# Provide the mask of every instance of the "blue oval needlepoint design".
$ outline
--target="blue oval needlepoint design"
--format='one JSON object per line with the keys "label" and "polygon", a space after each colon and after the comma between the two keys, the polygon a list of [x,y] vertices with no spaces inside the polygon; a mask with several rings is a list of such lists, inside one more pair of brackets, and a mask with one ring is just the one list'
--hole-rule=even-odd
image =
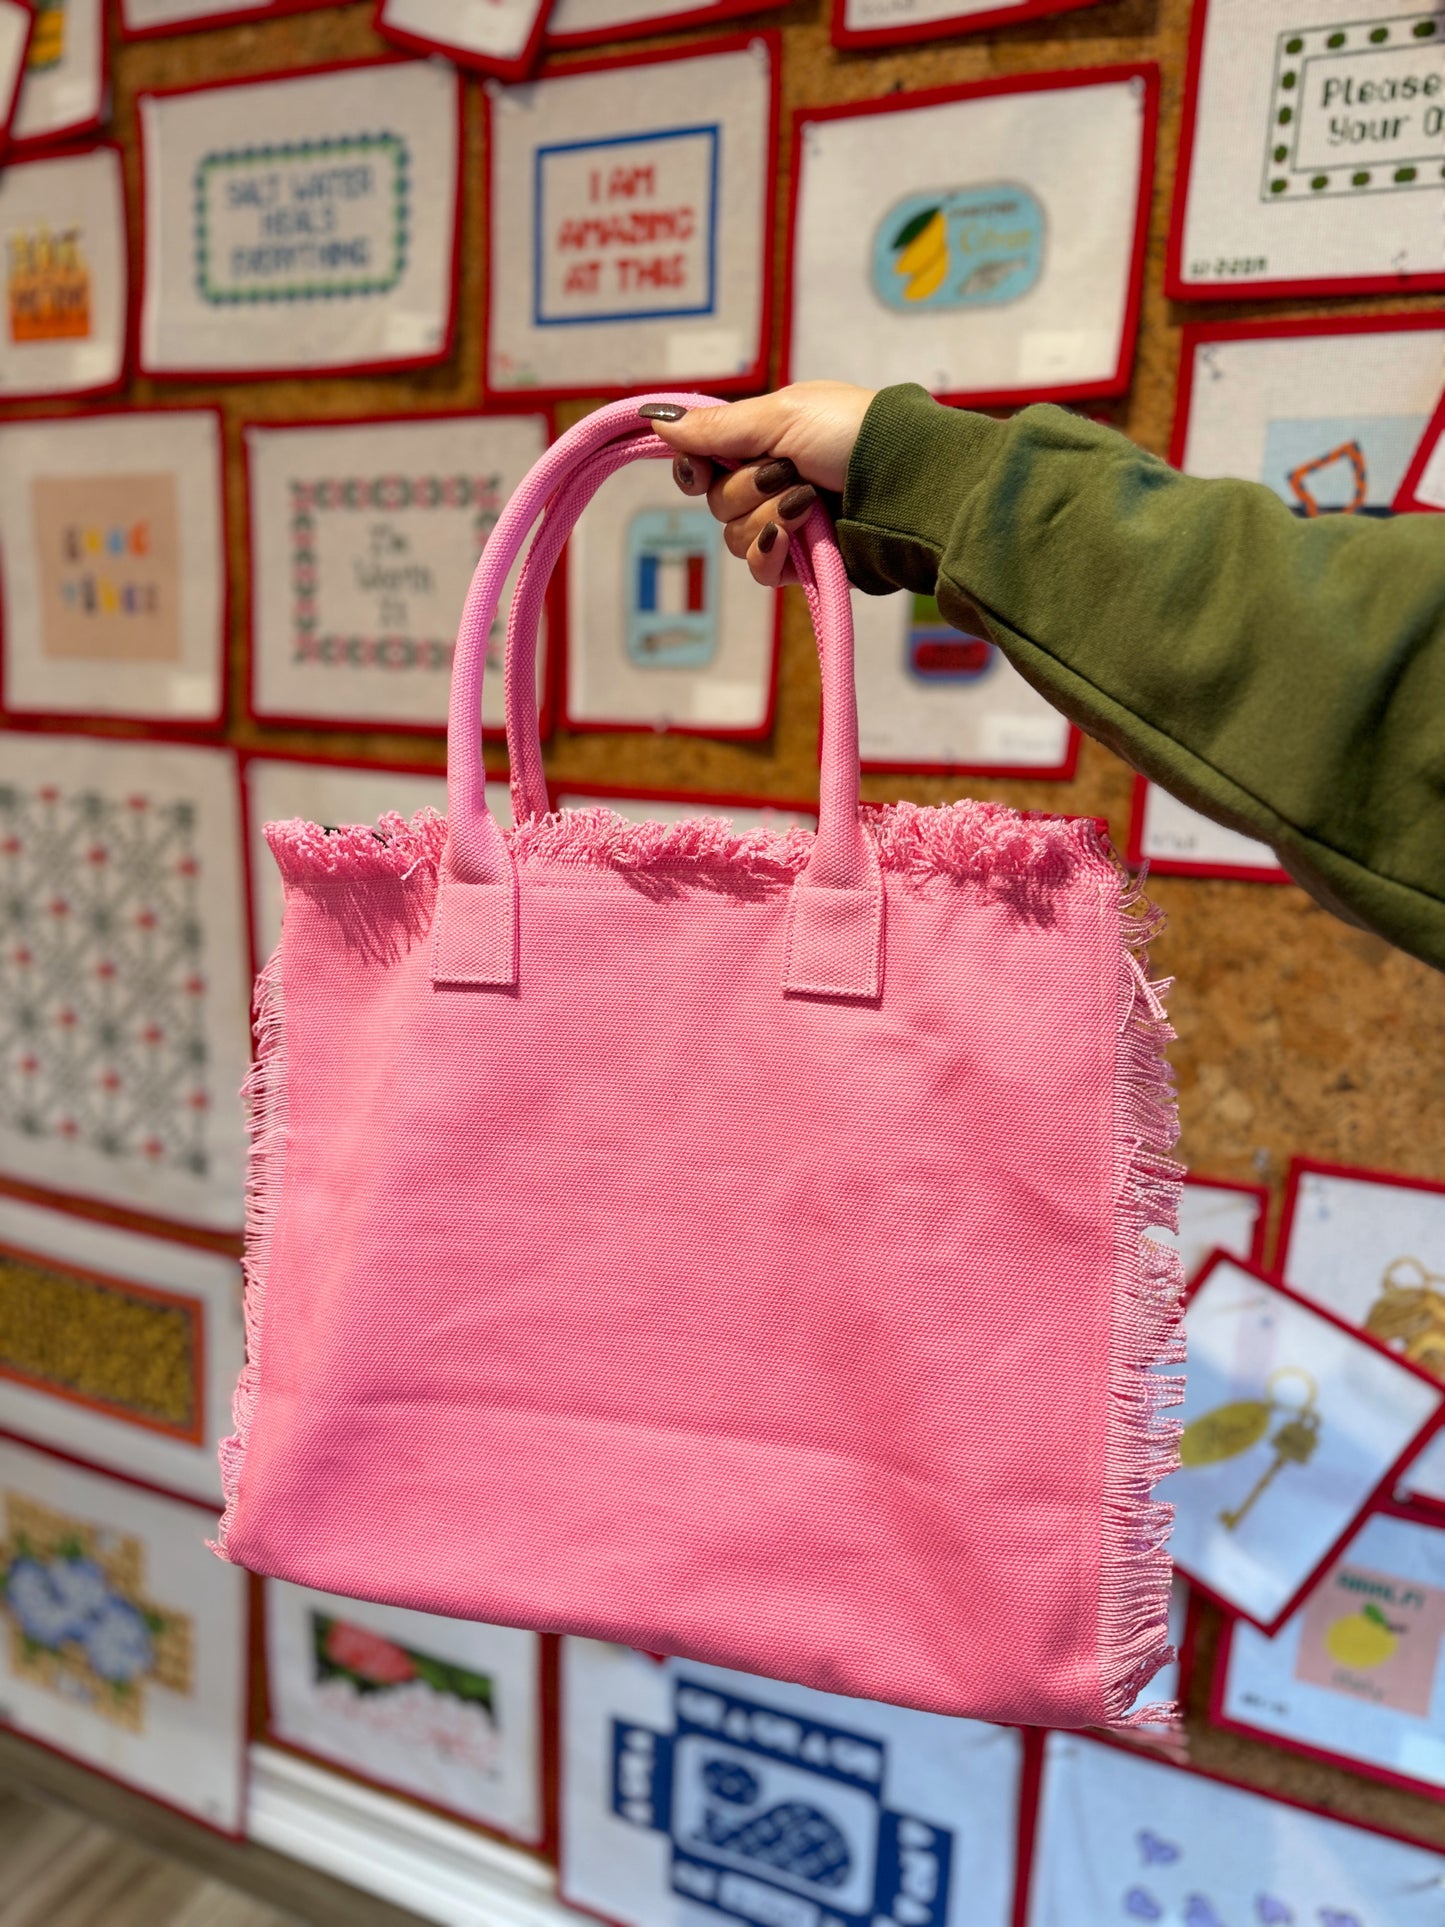
{"label": "blue oval needlepoint design", "polygon": [[1030,188],[1014,183],[988,184],[913,194],[894,204],[879,224],[873,239],[871,271],[874,291],[888,308],[908,313],[999,305],[1017,300],[1036,286],[1043,268],[1047,225],[1043,206]]}

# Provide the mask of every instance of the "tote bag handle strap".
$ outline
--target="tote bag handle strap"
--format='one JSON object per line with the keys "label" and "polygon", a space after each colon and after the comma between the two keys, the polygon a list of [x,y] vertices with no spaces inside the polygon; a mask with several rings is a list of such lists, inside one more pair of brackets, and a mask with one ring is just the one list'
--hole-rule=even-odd
{"label": "tote bag handle strap", "polygon": [[[628,462],[667,454],[657,436],[637,430],[640,397],[600,409],[558,440],[515,492],[489,538],[464,607],[453,673],[448,734],[449,835],[433,932],[432,977],[436,983],[514,988],[518,976],[517,881],[510,848],[485,803],[479,708],[486,649],[504,584],[539,510],[546,512],[517,589],[509,631],[506,672],[508,737],[517,800],[524,815],[546,798],[536,718],[534,663],[543,592],[573,524],[604,479]],[[884,892],[876,848],[859,821],[859,763],[851,609],[846,574],[826,512],[819,505],[793,537],[792,558],[812,613],[824,679],[819,828],[812,855],[791,890],[782,989],[793,994],[875,1000],[882,992]],[[664,394],[649,398],[711,406],[704,396]]]}

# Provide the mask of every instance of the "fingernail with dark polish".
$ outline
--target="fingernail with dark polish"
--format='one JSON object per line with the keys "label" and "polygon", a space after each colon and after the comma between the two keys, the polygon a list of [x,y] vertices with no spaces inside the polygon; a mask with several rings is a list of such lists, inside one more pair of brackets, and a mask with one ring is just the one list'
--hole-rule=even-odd
{"label": "fingernail with dark polish", "polygon": [[683,405],[669,403],[647,403],[639,407],[638,414],[644,420],[674,423],[682,419],[688,411]]}
{"label": "fingernail with dark polish", "polygon": [[794,464],[786,458],[777,458],[758,464],[753,471],[753,482],[761,495],[768,496],[777,494],[797,484],[799,477]]}
{"label": "fingernail with dark polish", "polygon": [[808,511],[817,499],[817,492],[811,485],[802,484],[789,490],[781,496],[776,505],[777,512],[782,518],[790,520],[795,519]]}
{"label": "fingernail with dark polish", "polygon": [[757,539],[757,545],[760,553],[767,555],[772,549],[778,538],[780,531],[777,522],[769,521],[760,532]]}
{"label": "fingernail with dark polish", "polygon": [[673,471],[676,481],[684,488],[689,488],[693,486],[695,479],[695,472],[691,462],[685,455],[675,459],[673,466]]}

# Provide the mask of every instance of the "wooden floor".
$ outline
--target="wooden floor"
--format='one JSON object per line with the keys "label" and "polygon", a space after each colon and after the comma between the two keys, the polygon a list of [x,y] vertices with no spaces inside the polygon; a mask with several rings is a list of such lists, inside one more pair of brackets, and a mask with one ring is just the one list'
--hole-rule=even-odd
{"label": "wooden floor", "polygon": [[65,1807],[49,1804],[0,1788],[0,1927],[304,1927],[298,1915],[284,1914],[173,1859],[169,1859]]}

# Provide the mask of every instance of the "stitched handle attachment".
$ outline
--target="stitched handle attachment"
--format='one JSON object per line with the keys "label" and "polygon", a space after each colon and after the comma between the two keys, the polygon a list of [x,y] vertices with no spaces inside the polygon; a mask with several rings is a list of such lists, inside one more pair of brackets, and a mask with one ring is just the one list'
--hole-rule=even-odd
{"label": "stitched handle attachment", "polygon": [[[545,588],[574,524],[605,479],[633,460],[666,458],[670,452],[657,436],[637,428],[641,400],[677,401],[691,407],[715,405],[706,397],[671,393],[620,402],[598,411],[557,440],[516,491],[491,534],[464,606],[454,666],[448,728],[449,832],[434,923],[431,975],[436,985],[511,988],[518,974],[518,888],[510,848],[485,803],[480,710],[486,646],[506,579],[539,513],[542,520],[519,578],[509,619],[504,676],[514,807],[519,821],[547,809],[535,693],[535,656]],[[812,855],[793,885],[788,913],[782,988],[793,995],[873,1000],[883,993],[884,893],[877,853],[859,817],[859,762],[851,609],[846,574],[826,511],[818,504],[792,538],[792,559],[813,619],[824,683],[819,828]]]}

